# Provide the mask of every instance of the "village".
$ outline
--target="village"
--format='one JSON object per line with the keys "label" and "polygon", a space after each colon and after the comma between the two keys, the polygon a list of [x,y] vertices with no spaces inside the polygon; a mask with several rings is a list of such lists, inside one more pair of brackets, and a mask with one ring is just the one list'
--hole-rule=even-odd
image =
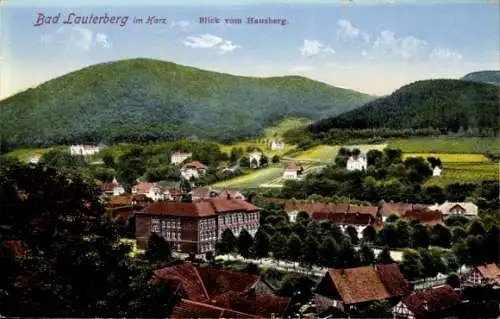
{"label": "village", "polygon": [[[389,314],[394,318],[440,318],[444,316],[458,317],[459,313],[479,307],[473,295],[489,291],[493,297],[500,287],[500,268],[493,262],[496,258],[458,260],[450,248],[458,236],[453,225],[461,224],[472,235],[480,227],[484,236],[496,236],[485,231],[480,220],[478,206],[472,201],[446,201],[431,204],[391,201],[379,197],[376,204],[332,201],[324,198],[299,200],[294,198],[267,197],[242,190],[197,185],[197,181],[210,171],[202,159],[194,160],[192,152],[174,150],[169,157],[170,164],[178,168],[179,182],[165,184],[137,179],[131,187],[124,186],[115,176],[110,182],[103,181],[100,185],[102,201],[113,219],[129,225],[135,241],[133,245],[139,254],[148,250],[148,245],[159,238],[167,242],[173,254],[185,262],[156,270],[153,279],[157,284],[174,286],[183,298],[174,308],[170,318],[203,317],[307,317],[330,318],[345,315],[355,317],[360,315]],[[306,298],[277,295],[278,288],[258,275],[214,268],[214,263],[232,260],[290,273],[299,273],[314,280]],[[365,172],[368,168],[367,153],[343,150],[336,160],[348,172]],[[268,165],[269,160],[263,151],[253,150],[238,160],[240,166],[245,160],[249,169],[257,170]],[[304,180],[304,168],[298,163],[288,161],[283,164],[282,179],[299,183]],[[93,158],[104,146],[74,145],[68,148],[72,157]],[[413,259],[409,247],[429,248],[433,252],[420,261]],[[438,158],[429,161],[431,179],[440,176],[443,166]],[[324,229],[331,237],[320,236],[311,243],[308,229]],[[285,147],[283,140],[273,140],[270,149],[279,150]],[[28,159],[29,165],[37,165],[43,156],[35,155]],[[430,262],[436,252],[445,261]],[[434,267],[437,271],[428,271],[427,267]],[[236,170],[233,166],[222,170]]]}

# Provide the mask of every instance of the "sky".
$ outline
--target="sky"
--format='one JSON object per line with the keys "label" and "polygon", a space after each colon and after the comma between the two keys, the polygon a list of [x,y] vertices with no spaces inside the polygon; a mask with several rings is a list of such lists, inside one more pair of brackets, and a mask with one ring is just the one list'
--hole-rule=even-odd
{"label": "sky", "polygon": [[[180,0],[107,1],[87,0],[64,1],[2,0],[0,6],[0,100],[51,79],[93,64],[131,58],[152,58],[224,73],[260,77],[290,75],[299,75],[340,87],[352,89],[375,95],[386,95],[411,82],[433,78],[459,78],[472,71],[500,69],[500,18],[498,1],[374,0],[354,0],[348,3],[340,0],[267,0],[236,1]],[[247,17],[264,19],[268,17],[286,23],[264,24],[248,24]],[[219,17],[220,23],[200,24],[200,17]],[[89,19],[100,23],[90,24],[76,23],[92,15]],[[238,24],[224,19],[242,19],[242,23]]]}

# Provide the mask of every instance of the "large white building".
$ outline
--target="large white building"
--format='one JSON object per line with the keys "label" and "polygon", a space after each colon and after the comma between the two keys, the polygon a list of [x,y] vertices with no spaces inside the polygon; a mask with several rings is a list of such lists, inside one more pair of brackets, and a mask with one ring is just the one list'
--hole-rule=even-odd
{"label": "large white building", "polygon": [[367,168],[367,158],[365,153],[362,153],[357,156],[351,156],[348,158],[346,167],[348,171],[362,170],[366,170]]}
{"label": "large white building", "polygon": [[182,163],[187,159],[191,157],[192,157],[192,153],[191,153],[176,152],[171,155],[171,163],[174,164],[178,164]]}
{"label": "large white building", "polygon": [[71,155],[88,156],[93,155],[99,153],[101,149],[100,148],[99,146],[89,145],[70,145],[69,150]]}
{"label": "large white building", "polygon": [[303,171],[302,167],[299,166],[294,163],[290,163],[286,168],[283,174],[283,178],[287,180],[297,180],[302,178],[302,171]]}
{"label": "large white building", "polygon": [[285,148],[285,144],[283,140],[279,139],[274,139],[271,144],[271,149],[274,150],[283,150]]}
{"label": "large white building", "polygon": [[249,154],[249,164],[250,168],[259,168],[260,166],[261,159],[263,155],[262,153],[258,151],[255,151]]}

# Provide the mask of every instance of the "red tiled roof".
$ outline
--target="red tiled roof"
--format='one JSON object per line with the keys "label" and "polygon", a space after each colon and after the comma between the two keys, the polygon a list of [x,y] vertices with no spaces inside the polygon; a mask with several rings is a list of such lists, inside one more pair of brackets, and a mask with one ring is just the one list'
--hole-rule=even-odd
{"label": "red tiled roof", "polygon": [[23,243],[19,240],[8,240],[3,242],[4,247],[11,250],[14,254],[16,256],[25,256],[27,251],[27,250]]}
{"label": "red tiled roof", "polygon": [[379,209],[375,206],[363,206],[353,205],[349,205],[349,212],[350,214],[357,213],[361,213],[372,214],[374,217]]}
{"label": "red tiled roof", "polygon": [[258,318],[258,317],[228,309],[223,308],[208,304],[204,303],[195,302],[190,300],[182,299],[174,308],[169,318]]}
{"label": "red tiled roof", "polygon": [[175,188],[167,188],[167,190],[171,196],[181,196],[183,193],[181,189]]}
{"label": "red tiled roof", "polygon": [[193,160],[193,161],[190,162],[183,165],[181,169],[183,169],[183,170],[188,168],[193,167],[197,169],[205,169],[206,167],[205,165],[198,161]]}
{"label": "red tiled roof", "polygon": [[328,204],[322,203],[292,203],[289,202],[285,203],[285,208],[284,208],[287,213],[294,211],[297,211],[301,212],[303,211],[308,213],[311,215],[315,212],[320,212],[324,211],[325,207]]}
{"label": "red tiled roof", "polygon": [[336,204],[328,203],[324,208],[325,211],[332,213],[344,213],[349,211],[349,204],[344,203]]}
{"label": "red tiled roof", "polygon": [[408,203],[396,202],[397,203],[391,202],[387,202],[389,203],[384,203],[382,210],[383,217],[384,216],[389,216],[393,214],[399,216],[403,215],[405,212],[412,209],[412,204]]}
{"label": "red tiled roof", "polygon": [[403,302],[412,313],[417,316],[425,316],[432,313],[447,309],[459,303],[460,301],[460,296],[454,289],[447,285],[442,286],[425,291],[418,291],[413,293],[404,299]]}
{"label": "red tiled roof", "polygon": [[199,187],[194,189],[189,193],[194,197],[196,197],[202,199],[206,199],[210,198],[210,193],[211,195],[212,189],[209,187]]}
{"label": "red tiled roof", "polygon": [[128,194],[122,194],[124,195],[113,196],[109,198],[107,205],[107,207],[111,208],[112,207],[119,207],[129,205],[133,204],[132,203],[132,196]]}
{"label": "red tiled roof", "polygon": [[174,286],[181,284],[181,288],[185,294],[185,297],[190,300],[204,302],[208,302],[209,298],[197,269],[194,265],[184,264],[167,267],[154,271],[153,283],[160,284],[158,283],[171,284]]}
{"label": "red tiled roof", "polygon": [[220,192],[218,196],[220,198],[227,198],[228,196],[233,199],[240,199],[244,200],[245,198],[240,192],[236,191],[233,191],[225,190],[221,192]]}
{"label": "red tiled roof", "polygon": [[[341,297],[345,304],[352,304],[381,299],[387,299],[396,296],[401,296],[408,288],[408,282],[404,279],[397,266],[377,265],[373,266],[369,266],[345,269],[329,269],[328,273]],[[383,279],[382,276],[388,276]]]}
{"label": "red tiled roof", "polygon": [[150,205],[142,210],[141,213],[153,214],[158,215],[163,215],[185,217],[198,217],[215,216],[216,212],[209,201],[194,201],[192,202],[158,202],[150,204]]}
{"label": "red tiled roof", "polygon": [[436,210],[432,211],[428,209],[424,209],[420,210],[415,209],[413,210],[407,211],[400,217],[410,221],[414,220],[418,220],[423,224],[427,226],[433,226],[437,224],[444,224],[442,212]]}
{"label": "red tiled roof", "polygon": [[222,213],[234,211],[257,211],[258,209],[257,207],[247,201],[236,199],[213,198],[211,201],[217,213]]}
{"label": "red tiled roof", "polygon": [[500,278],[500,269],[497,264],[491,263],[493,264],[479,265],[475,266],[475,267],[481,275],[485,278],[491,279],[495,279]]}
{"label": "red tiled roof", "polygon": [[409,283],[404,277],[402,273],[401,273],[397,264],[378,264],[374,266],[382,282],[388,291],[392,296],[405,296],[411,292]]}
{"label": "red tiled roof", "polygon": [[352,304],[375,300],[391,298],[391,296],[381,281],[380,278],[375,270],[372,266],[364,266],[366,267],[361,267],[346,269],[329,269],[328,272],[345,304]]}
{"label": "red tiled roof", "polygon": [[102,191],[114,191],[112,190],[116,187],[118,187],[121,185],[117,183],[102,183],[101,186],[100,185]]}
{"label": "red tiled roof", "polygon": [[139,193],[148,193],[152,187],[160,187],[159,184],[155,183],[140,183],[132,187],[132,189],[133,191]]}
{"label": "red tiled roof", "polygon": [[272,314],[274,314],[278,317],[283,317],[285,314],[291,301],[291,297],[281,297],[268,294],[257,294],[253,291],[243,292],[243,293],[232,291],[219,295],[214,300],[214,305],[221,307],[232,309],[237,311],[259,316],[268,317]]}
{"label": "red tiled roof", "polygon": [[287,165],[286,170],[298,170],[301,168],[295,163],[291,163]]}
{"label": "red tiled roof", "polygon": [[260,281],[260,277],[258,276],[245,273],[206,267],[201,267],[197,269],[206,291],[209,296],[214,296],[228,292],[228,291],[243,292],[251,288]]}
{"label": "red tiled roof", "polygon": [[335,222],[336,224],[351,225],[369,225],[375,223],[375,218],[370,214],[364,214],[366,213],[360,214],[340,213],[316,212],[310,217],[314,220],[327,220]]}

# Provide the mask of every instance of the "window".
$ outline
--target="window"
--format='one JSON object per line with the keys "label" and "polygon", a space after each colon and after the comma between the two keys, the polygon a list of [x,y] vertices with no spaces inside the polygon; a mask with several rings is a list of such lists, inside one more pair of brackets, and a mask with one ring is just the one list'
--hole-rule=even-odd
{"label": "window", "polygon": [[151,232],[156,233],[160,233],[161,231],[160,220],[157,218],[152,218],[151,221]]}
{"label": "window", "polygon": [[171,234],[169,230],[166,234],[167,239],[170,239]]}
{"label": "window", "polygon": [[172,239],[174,239],[175,241],[176,237],[176,233],[172,233]]}
{"label": "window", "polygon": [[177,250],[180,251],[181,249],[181,245],[179,242],[176,246]]}
{"label": "window", "polygon": [[177,228],[180,229],[181,227],[181,222],[179,218],[178,218],[176,222]]}

